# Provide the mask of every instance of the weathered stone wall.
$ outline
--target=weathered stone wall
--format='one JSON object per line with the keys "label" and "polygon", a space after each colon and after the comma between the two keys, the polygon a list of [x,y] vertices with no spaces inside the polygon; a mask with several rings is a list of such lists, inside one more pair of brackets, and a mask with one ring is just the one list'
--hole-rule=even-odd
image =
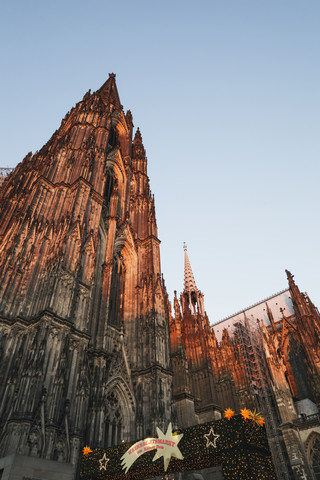
{"label": "weathered stone wall", "polygon": [[44,147],[33,155],[29,154],[4,182],[0,191],[0,394],[0,456],[17,454],[76,465],[81,444],[86,442],[93,446],[106,446],[144,436],[157,425],[164,426],[172,419],[172,375],[169,350],[169,330],[167,298],[160,268],[160,258],[153,196],[150,191],[145,151],[139,129],[132,142],[133,123],[130,111],[124,114],[118,95],[114,74],[95,94],[88,92],[63,120],[60,127]]}

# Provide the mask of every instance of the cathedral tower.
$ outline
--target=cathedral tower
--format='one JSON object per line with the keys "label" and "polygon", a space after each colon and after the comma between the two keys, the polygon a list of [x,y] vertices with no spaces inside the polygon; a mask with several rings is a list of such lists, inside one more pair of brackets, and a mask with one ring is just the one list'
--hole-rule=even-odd
{"label": "cathedral tower", "polygon": [[[177,405],[178,420],[183,423],[196,421],[202,423],[220,417],[217,407],[217,398],[211,359],[215,341],[214,334],[210,331],[209,321],[204,309],[203,293],[196,286],[188,255],[187,247],[184,242],[184,289],[180,297],[180,305],[175,295],[174,304],[175,315],[171,325],[171,347],[173,358],[174,380],[174,394]],[[188,382],[183,385],[178,381],[182,378],[188,378]]]}
{"label": "cathedral tower", "polygon": [[[295,312],[295,324],[296,330],[290,339],[291,341],[288,349],[288,361],[292,364],[291,368],[297,373],[297,369],[301,371],[300,377],[295,381],[295,385],[297,392],[297,396],[302,397],[304,396],[309,397],[320,407],[320,317],[319,312],[306,293],[305,294],[300,291],[294,280],[294,276],[286,269],[291,297]],[[306,382],[310,384],[310,389],[307,388]]]}
{"label": "cathedral tower", "polygon": [[172,373],[170,368],[167,296],[161,274],[159,248],[154,202],[147,174],[147,160],[141,134],[138,128],[132,141],[133,122],[131,112],[123,113],[113,73],[97,92],[89,92],[63,119],[60,127],[42,149],[34,154],[29,153],[3,183],[0,192],[0,347],[1,354],[0,377],[1,400],[0,407],[0,457],[17,454],[38,459],[39,467],[46,469],[45,462],[56,461],[75,467],[81,443],[104,447],[152,434],[156,425],[164,427],[171,418],[172,390]]}

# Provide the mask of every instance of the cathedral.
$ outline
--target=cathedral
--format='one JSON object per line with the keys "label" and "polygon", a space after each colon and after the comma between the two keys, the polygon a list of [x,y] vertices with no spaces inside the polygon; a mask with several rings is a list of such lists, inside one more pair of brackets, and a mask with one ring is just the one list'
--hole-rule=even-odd
{"label": "cathedral", "polygon": [[[291,273],[287,271],[288,289],[212,326],[205,312],[204,294],[197,288],[185,244],[184,291],[170,303],[161,271],[154,198],[150,190],[145,149],[139,129],[134,132],[132,114],[121,106],[114,73],[95,93],[88,92],[65,117],[49,141],[37,152],[28,154],[12,172],[2,178],[0,196],[0,480],[71,480],[78,478],[80,452],[84,445],[104,448],[154,435],[157,426],[165,431],[170,421],[178,429],[221,418],[225,409],[256,408],[264,415],[274,466],[279,479],[320,479],[320,424],[319,420],[320,390],[320,314],[308,296],[300,291]],[[197,472],[179,478],[213,480],[222,479],[221,472]]]}

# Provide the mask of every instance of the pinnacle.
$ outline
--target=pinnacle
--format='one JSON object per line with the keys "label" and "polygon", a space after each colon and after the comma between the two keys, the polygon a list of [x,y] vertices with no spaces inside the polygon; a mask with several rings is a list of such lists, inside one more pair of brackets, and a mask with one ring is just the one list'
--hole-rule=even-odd
{"label": "pinnacle", "polygon": [[274,320],[272,312],[267,302],[265,303],[267,311],[267,315],[269,319],[270,323],[274,329]]}
{"label": "pinnacle", "polygon": [[295,283],[293,279],[294,277],[295,276],[291,274],[291,272],[286,269],[285,271],[287,276],[287,278],[289,282],[289,284],[293,283],[293,284]]}
{"label": "pinnacle", "polygon": [[134,143],[138,143],[136,142],[142,143],[142,138],[141,133],[139,127],[138,127],[136,131],[134,139]]}
{"label": "pinnacle", "polygon": [[196,291],[197,289],[195,281],[190,263],[188,256],[186,243],[184,243],[184,291],[187,292]]}
{"label": "pinnacle", "polygon": [[138,158],[142,159],[146,159],[146,153],[143,144],[141,133],[139,129],[139,127],[136,131],[133,143],[133,157],[137,159]]}
{"label": "pinnacle", "polygon": [[290,277],[292,277],[292,275],[290,271],[286,269],[285,270],[285,271],[287,275],[288,279]]}
{"label": "pinnacle", "polygon": [[125,119],[126,117],[126,121],[128,125],[131,124],[132,124],[133,127],[133,118],[131,110],[129,110],[126,112]]}
{"label": "pinnacle", "polygon": [[101,87],[98,91],[101,95],[102,99],[106,104],[110,102],[118,108],[122,108],[122,106],[120,102],[119,96],[116,85],[116,81],[115,80],[116,74],[112,73],[109,73],[109,77],[107,80]]}

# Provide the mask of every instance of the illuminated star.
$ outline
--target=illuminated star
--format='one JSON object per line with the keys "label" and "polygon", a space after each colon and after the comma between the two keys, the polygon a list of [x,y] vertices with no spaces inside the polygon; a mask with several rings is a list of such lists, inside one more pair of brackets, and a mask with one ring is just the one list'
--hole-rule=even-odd
{"label": "illuminated star", "polygon": [[89,446],[85,446],[83,449],[83,455],[87,455],[92,452],[91,448]]}
{"label": "illuminated star", "polygon": [[166,434],[165,434],[157,427],[158,438],[168,441],[168,444],[163,444],[164,449],[158,449],[152,461],[154,461],[163,456],[164,462],[164,470],[166,471],[168,467],[171,457],[174,457],[183,460],[183,456],[180,451],[177,445],[183,436],[183,434],[172,434],[172,425],[173,424],[169,423]]}
{"label": "illuminated star", "polygon": [[104,453],[103,457],[100,459],[99,460],[100,465],[99,469],[102,470],[106,470],[107,468],[107,463],[108,463],[110,459],[106,457],[106,453]]}
{"label": "illuminated star", "polygon": [[257,414],[256,409],[252,412],[252,410],[250,413],[250,417],[253,422],[257,424],[260,424],[260,419],[264,420],[263,419],[263,418],[260,413],[258,413]]}
{"label": "illuminated star", "polygon": [[235,412],[231,409],[229,408],[225,410],[224,414],[225,418],[227,418],[229,420],[233,417]]}
{"label": "illuminated star", "polygon": [[240,412],[244,420],[246,420],[250,418],[250,411],[248,409],[244,408],[245,409],[240,410]]}
{"label": "illuminated star", "polygon": [[217,447],[216,442],[220,435],[214,433],[213,428],[212,426],[208,434],[204,434],[204,438],[205,437],[207,442],[206,447],[207,449],[209,446],[213,446],[215,448]]}

